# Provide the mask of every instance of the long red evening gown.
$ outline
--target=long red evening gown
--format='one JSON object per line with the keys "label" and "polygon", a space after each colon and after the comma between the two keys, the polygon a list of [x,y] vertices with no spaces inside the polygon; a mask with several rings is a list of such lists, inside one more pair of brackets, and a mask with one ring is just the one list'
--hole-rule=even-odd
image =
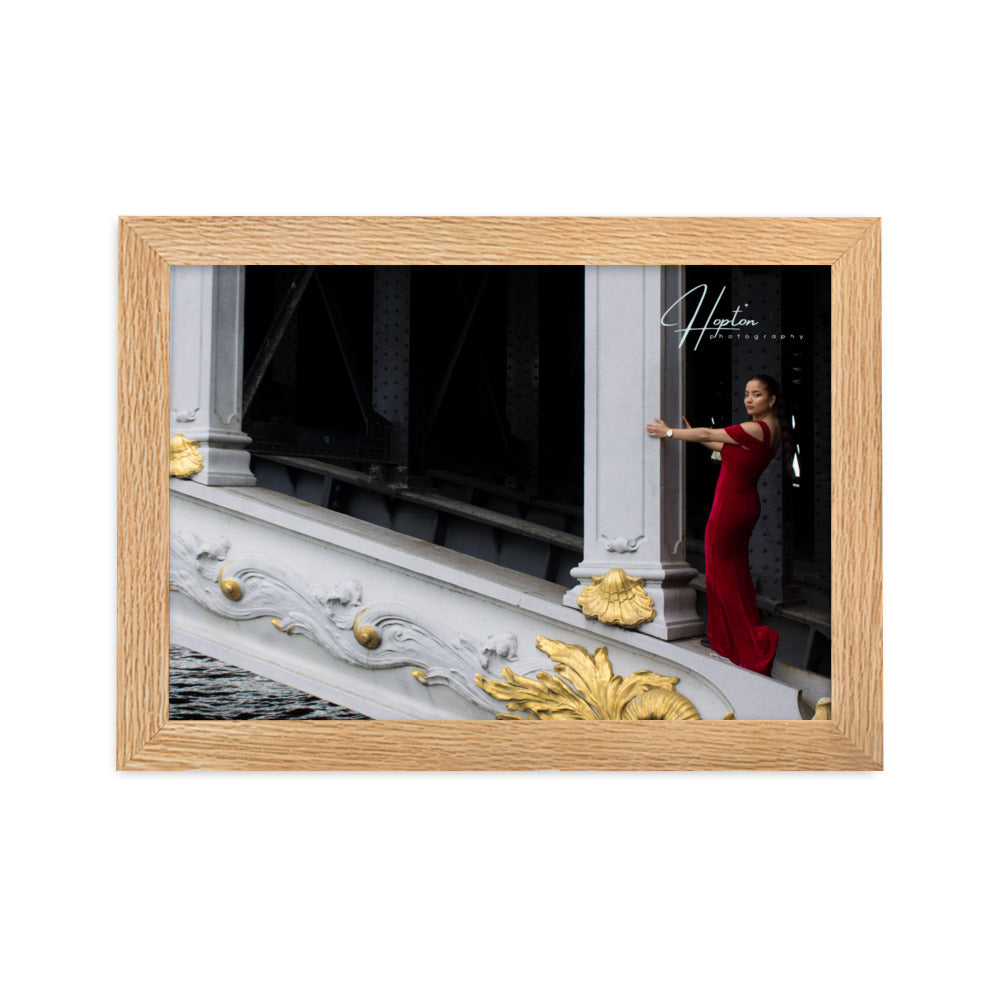
{"label": "long red evening gown", "polygon": [[769,674],[777,646],[778,632],[761,625],[749,567],[748,541],[760,514],[760,501],[756,487],[760,476],[772,457],[769,427],[765,421],[755,421],[763,426],[764,440],[758,441],[738,424],[725,428],[726,433],[739,444],[722,446],[722,465],[705,534],[706,591],[708,610],[707,634],[711,648],[740,666],[761,673]]}

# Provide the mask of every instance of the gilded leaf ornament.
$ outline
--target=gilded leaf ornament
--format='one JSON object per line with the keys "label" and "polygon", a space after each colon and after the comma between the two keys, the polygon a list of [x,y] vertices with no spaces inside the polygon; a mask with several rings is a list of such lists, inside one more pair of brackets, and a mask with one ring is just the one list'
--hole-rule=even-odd
{"label": "gilded leaf ornament", "polygon": [[653,599],[645,592],[642,579],[630,576],[617,567],[600,576],[592,578],[592,583],[583,589],[577,598],[577,602],[586,617],[595,618],[606,624],[614,624],[633,629],[640,624],[653,620],[656,615]]}
{"label": "gilded leaf ornament", "polygon": [[[674,690],[679,678],[666,677],[647,671],[637,671],[624,678],[614,673],[605,647],[597,648],[592,656],[583,648],[538,636],[535,645],[553,661],[557,676],[541,672],[534,677],[517,675],[507,666],[501,670],[505,681],[492,680],[480,675],[475,676],[477,685],[499,701],[503,701],[511,712],[528,712],[533,719],[648,720],[696,720],[702,718],[691,701]],[[523,719],[521,715],[500,713],[497,719]]]}
{"label": "gilded leaf ornament", "polygon": [[816,704],[813,720],[832,720],[832,702],[830,698],[823,697],[819,699]]}
{"label": "gilded leaf ornament", "polygon": [[179,434],[171,436],[169,443],[169,476],[179,478],[187,478],[201,471],[203,467],[203,460],[195,442]]}

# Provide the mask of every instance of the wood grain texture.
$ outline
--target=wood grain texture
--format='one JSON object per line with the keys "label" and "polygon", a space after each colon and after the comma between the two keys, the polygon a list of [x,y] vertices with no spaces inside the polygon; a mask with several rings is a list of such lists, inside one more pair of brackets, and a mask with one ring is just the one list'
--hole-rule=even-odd
{"label": "wood grain texture", "polygon": [[832,681],[833,721],[863,751],[882,763],[882,635],[881,326],[880,227],[876,222],[832,267],[832,454],[831,541],[834,571],[831,582],[831,610],[834,633]]}
{"label": "wood grain texture", "polygon": [[169,708],[168,617],[169,520],[168,516],[169,416],[169,265],[125,225],[119,227],[119,436],[118,441],[117,670],[118,766],[123,767],[167,720]]}
{"label": "wood grain texture", "polygon": [[668,218],[534,218],[530,217],[450,218],[128,218],[121,221],[171,264],[407,264],[418,260],[423,264],[714,264],[831,264],[873,224],[873,219],[739,218],[672,219]]}
{"label": "wood grain texture", "polygon": [[[118,768],[133,770],[197,768],[272,770],[301,769],[479,770],[576,769],[678,770],[683,769],[870,770],[882,767],[880,243],[877,219],[716,219],[125,218],[120,227],[119,324]],[[199,722],[168,721],[168,502],[169,264],[301,264],[545,263],[832,264],[833,548],[833,720],[829,722],[587,722],[557,723],[297,721]]]}
{"label": "wood grain texture", "polygon": [[128,764],[129,769],[183,769],[190,768],[276,770],[531,770],[535,769],[652,770],[729,769],[782,770],[873,769],[877,766],[830,722],[756,722],[720,721],[663,723],[651,722],[375,722],[318,720],[312,721],[168,722]]}

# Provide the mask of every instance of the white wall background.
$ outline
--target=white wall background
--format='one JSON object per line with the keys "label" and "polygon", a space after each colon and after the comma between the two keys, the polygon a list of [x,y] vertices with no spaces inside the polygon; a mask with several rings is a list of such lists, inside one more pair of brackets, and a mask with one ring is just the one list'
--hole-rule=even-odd
{"label": "white wall background", "polygon": [[[12,997],[339,996],[885,996],[979,996],[989,981],[998,873],[992,821],[997,538],[992,508],[996,428],[984,405],[996,390],[994,12],[981,4],[719,4],[380,3],[371,5],[190,3],[117,3],[21,5],[6,15],[3,48],[3,398],[6,426],[3,604],[3,977]],[[117,215],[118,214],[844,214],[884,216],[886,773],[880,775],[598,774],[119,774],[114,771],[114,499]]]}

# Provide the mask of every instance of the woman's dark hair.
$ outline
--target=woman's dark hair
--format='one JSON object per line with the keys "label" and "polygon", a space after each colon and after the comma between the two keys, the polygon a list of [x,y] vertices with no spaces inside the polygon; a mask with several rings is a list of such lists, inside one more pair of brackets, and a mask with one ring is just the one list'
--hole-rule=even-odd
{"label": "woman's dark hair", "polygon": [[774,415],[778,421],[782,432],[782,462],[785,473],[790,476],[794,476],[793,460],[795,448],[792,438],[792,431],[785,412],[784,405],[778,382],[772,377],[764,373],[759,373],[751,376],[747,381],[757,381],[761,383],[768,394],[775,397],[775,402],[772,408]]}

